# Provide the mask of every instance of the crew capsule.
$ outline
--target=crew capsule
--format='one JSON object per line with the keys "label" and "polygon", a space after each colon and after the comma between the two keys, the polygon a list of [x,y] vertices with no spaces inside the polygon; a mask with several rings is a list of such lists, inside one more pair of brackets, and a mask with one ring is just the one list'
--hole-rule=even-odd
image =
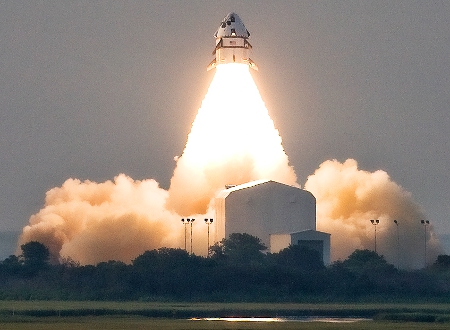
{"label": "crew capsule", "polygon": [[255,70],[259,70],[257,66],[250,58],[249,53],[252,47],[248,40],[250,34],[237,14],[231,11],[223,20],[214,35],[216,39],[216,46],[211,55],[215,55],[215,59],[208,65],[207,70],[208,71],[220,64],[235,63],[243,63],[249,65],[249,67]]}

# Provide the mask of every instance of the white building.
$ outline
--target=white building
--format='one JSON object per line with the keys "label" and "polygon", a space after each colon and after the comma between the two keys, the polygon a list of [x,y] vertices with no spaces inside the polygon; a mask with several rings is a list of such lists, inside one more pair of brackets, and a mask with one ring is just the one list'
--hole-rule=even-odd
{"label": "white building", "polygon": [[308,245],[322,251],[325,264],[329,263],[330,234],[316,232],[316,204],[315,197],[308,191],[292,186],[269,180],[261,180],[235,186],[222,190],[216,197],[215,202],[216,218],[215,231],[215,241],[219,241],[233,233],[246,233],[259,237],[264,244],[269,247],[271,252],[276,252],[292,244],[297,244],[301,241],[310,241]]}

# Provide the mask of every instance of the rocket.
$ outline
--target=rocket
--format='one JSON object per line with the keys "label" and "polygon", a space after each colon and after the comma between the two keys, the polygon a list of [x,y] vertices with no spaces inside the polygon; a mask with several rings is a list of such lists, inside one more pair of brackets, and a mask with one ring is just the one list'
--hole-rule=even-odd
{"label": "rocket", "polygon": [[249,57],[249,53],[252,47],[248,40],[250,34],[237,14],[231,11],[223,20],[214,35],[216,39],[216,46],[211,55],[215,55],[215,59],[208,65],[207,70],[208,71],[220,64],[233,63],[241,63],[248,64],[249,67],[255,70],[259,70],[257,66]]}

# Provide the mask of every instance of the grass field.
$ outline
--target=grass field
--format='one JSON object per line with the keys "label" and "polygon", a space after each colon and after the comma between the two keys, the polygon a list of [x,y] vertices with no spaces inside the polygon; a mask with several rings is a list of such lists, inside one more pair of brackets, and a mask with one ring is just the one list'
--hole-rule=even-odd
{"label": "grass field", "polygon": [[6,330],[39,330],[43,329],[47,330],[86,329],[132,329],[183,330],[205,329],[224,330],[232,329],[236,330],[240,329],[245,330],[261,330],[270,329],[275,330],[314,329],[319,330],[324,329],[350,329],[367,330],[382,329],[386,330],[419,329],[425,330],[430,329],[449,329],[449,324],[431,323],[411,322],[363,321],[351,323],[327,323],[315,322],[311,323],[291,322],[273,322],[269,323],[253,322],[235,322],[213,321],[197,321],[173,319],[161,319],[138,317],[115,317],[102,316],[98,317],[84,317],[42,318],[34,319],[32,318],[13,321],[0,322],[0,328]]}
{"label": "grass field", "polygon": [[[450,329],[450,304],[265,304],[243,303],[170,303],[148,302],[85,302],[63,301],[0,301],[0,329],[61,329],[156,329],[160,330],[221,329],[336,329]],[[340,317],[360,317],[374,319],[347,323],[303,322],[298,321],[280,322],[240,322],[197,320],[190,320],[190,318],[219,317],[276,317],[279,316],[317,316]]]}

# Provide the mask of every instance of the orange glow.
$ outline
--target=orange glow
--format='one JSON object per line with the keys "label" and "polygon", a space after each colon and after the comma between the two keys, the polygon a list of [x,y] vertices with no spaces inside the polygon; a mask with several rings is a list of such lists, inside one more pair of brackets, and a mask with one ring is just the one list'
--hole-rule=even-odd
{"label": "orange glow", "polygon": [[[281,138],[270,116],[251,75],[247,64],[235,63],[217,65],[217,70],[192,126],[184,152],[177,162],[177,167],[171,182],[171,187],[169,191],[169,206],[181,214],[205,213],[209,202],[216,192],[224,188],[225,184],[238,184],[261,179],[268,179],[296,186],[296,176],[292,167],[288,165],[288,158],[282,146]],[[185,195],[189,190],[189,196]]]}
{"label": "orange glow", "polygon": [[229,157],[251,155],[255,162],[260,173],[267,173],[276,165],[273,157],[286,157],[282,149],[280,151],[281,139],[272,121],[249,72],[247,64],[227,64],[217,66],[217,72],[200,109],[189,136],[184,155],[193,163],[202,164],[213,162],[221,163]]}

